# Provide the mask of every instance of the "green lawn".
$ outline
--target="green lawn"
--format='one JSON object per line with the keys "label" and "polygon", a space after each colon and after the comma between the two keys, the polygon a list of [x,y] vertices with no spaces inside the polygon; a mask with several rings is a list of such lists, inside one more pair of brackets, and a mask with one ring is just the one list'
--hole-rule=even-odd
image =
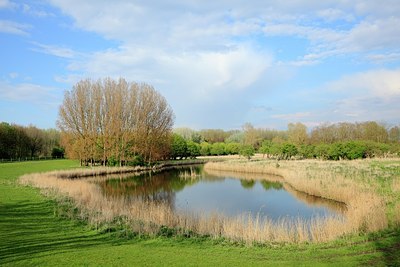
{"label": "green lawn", "polygon": [[78,167],[78,163],[70,160],[59,160],[57,161],[44,161],[0,164],[0,265],[11,266],[72,266],[76,265],[105,266],[159,265],[164,266],[176,265],[183,266],[226,266],[305,265],[309,266],[320,265],[355,266],[364,265],[383,266],[387,265],[400,266],[400,230],[390,230],[377,234],[366,236],[349,238],[321,245],[272,245],[261,247],[248,247],[227,242],[202,239],[162,238],[142,239],[136,238],[128,240],[123,238],[119,238],[110,233],[100,233],[93,230],[83,222],[55,217],[56,203],[44,197],[35,189],[18,185],[17,178],[23,174],[37,172]]}

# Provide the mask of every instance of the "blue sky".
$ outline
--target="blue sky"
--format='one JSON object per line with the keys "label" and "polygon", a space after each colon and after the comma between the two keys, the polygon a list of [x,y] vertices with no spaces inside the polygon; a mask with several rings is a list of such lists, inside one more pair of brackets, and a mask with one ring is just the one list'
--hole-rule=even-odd
{"label": "blue sky", "polygon": [[0,0],[0,120],[23,125],[33,124],[42,128],[55,127],[60,104],[66,91],[82,78],[123,77],[128,80],[149,83],[164,95],[174,110],[176,127],[239,129],[247,121],[258,127],[285,129],[289,122],[302,122],[311,128],[322,123],[351,122],[374,120],[391,125],[399,125],[400,118],[400,0],[321,1],[313,0],[279,1],[258,0],[250,1],[229,0],[215,1],[164,1],[48,0],[20,1]]}

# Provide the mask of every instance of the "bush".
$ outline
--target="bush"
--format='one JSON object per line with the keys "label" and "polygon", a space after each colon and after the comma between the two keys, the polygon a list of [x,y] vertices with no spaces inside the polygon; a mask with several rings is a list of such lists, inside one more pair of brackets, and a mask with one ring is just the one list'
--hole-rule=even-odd
{"label": "bush", "polygon": [[141,155],[137,155],[135,156],[129,161],[127,163],[128,166],[143,166],[144,164],[144,159]]}
{"label": "bush", "polygon": [[59,147],[54,147],[52,150],[51,156],[53,157],[51,158],[64,158],[64,149]]}
{"label": "bush", "polygon": [[200,145],[200,154],[203,156],[209,156],[210,154],[211,149],[211,145],[210,144],[206,142],[202,142]]}
{"label": "bush", "polygon": [[210,154],[213,155],[223,155],[227,154],[225,152],[225,144],[220,142],[216,143],[215,143],[211,145]]}
{"label": "bush", "polygon": [[240,155],[246,157],[249,161],[253,155],[254,157],[255,151],[255,150],[253,146],[249,145],[243,145],[240,149],[239,153]]}
{"label": "bush", "polygon": [[233,143],[229,143],[225,144],[225,150],[226,154],[230,155],[234,155],[239,153],[240,148],[240,144],[235,142],[231,142]]}
{"label": "bush", "polygon": [[196,143],[193,141],[188,141],[187,144],[187,155],[191,158],[193,159],[200,155],[200,145]]}
{"label": "bush", "polygon": [[313,145],[308,145],[302,144],[298,149],[298,153],[301,157],[306,158],[314,158],[316,157],[315,146]]}
{"label": "bush", "polygon": [[177,134],[173,134],[173,136],[171,148],[171,155],[173,159],[179,158],[182,158],[180,159],[187,157],[187,144],[184,138],[181,136]]}
{"label": "bush", "polygon": [[343,144],[344,156],[345,159],[350,159],[348,160],[357,159],[365,158],[366,152],[366,147],[364,143],[365,142],[360,142],[350,141]]}
{"label": "bush", "polygon": [[290,143],[285,143],[282,145],[281,154],[284,159],[288,159],[292,158],[292,157],[297,155],[298,151],[295,145]]}

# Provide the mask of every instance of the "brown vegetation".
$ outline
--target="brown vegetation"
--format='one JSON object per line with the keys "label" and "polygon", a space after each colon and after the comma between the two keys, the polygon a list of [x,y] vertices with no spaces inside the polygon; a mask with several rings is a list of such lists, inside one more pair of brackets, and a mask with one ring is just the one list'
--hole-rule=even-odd
{"label": "brown vegetation", "polygon": [[151,161],[166,157],[169,151],[170,139],[174,116],[172,111],[164,97],[159,94],[152,86],[145,84],[129,83],[122,79],[115,81],[111,79],[106,79],[93,82],[89,80],[84,80],[77,83],[72,90],[66,92],[63,103],[60,108],[58,125],[62,131],[63,144],[69,157],[79,159],[85,163],[102,162],[104,166],[111,160],[123,165],[126,161],[131,160],[140,155],[146,161]]}

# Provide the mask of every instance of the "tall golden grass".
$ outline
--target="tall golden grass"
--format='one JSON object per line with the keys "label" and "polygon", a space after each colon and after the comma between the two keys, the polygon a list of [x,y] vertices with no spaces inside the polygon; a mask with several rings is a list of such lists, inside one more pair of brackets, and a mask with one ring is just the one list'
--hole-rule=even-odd
{"label": "tall golden grass", "polygon": [[[142,169],[122,168],[110,168],[64,171],[26,175],[19,178],[22,184],[35,186],[42,189],[44,193],[63,199],[70,199],[79,212],[78,216],[86,220],[91,224],[97,226],[112,221],[116,218],[123,218],[127,227],[138,233],[157,234],[161,226],[173,228],[179,233],[185,233],[192,232],[209,235],[213,237],[223,237],[248,243],[259,242],[325,242],[347,234],[376,231],[387,227],[388,223],[385,211],[385,200],[373,190],[371,183],[359,181],[373,181],[375,173],[365,168],[364,162],[284,161],[280,161],[278,166],[275,161],[256,161],[233,160],[224,162],[212,162],[205,164],[205,170],[213,175],[219,175],[221,171],[235,172],[240,179],[266,179],[283,182],[286,189],[305,197],[304,192],[310,195],[342,202],[346,204],[347,209],[339,208],[346,216],[314,218],[310,221],[306,221],[299,219],[294,222],[286,219],[275,221],[260,216],[254,217],[244,214],[235,218],[229,218],[217,213],[207,216],[190,212],[175,212],[168,203],[152,203],[139,200],[113,196],[105,196],[96,181],[107,179],[123,178],[127,176],[132,176],[131,172],[138,172]],[[193,173],[186,173],[184,178],[192,177]],[[275,174],[267,178],[261,174]],[[114,176],[99,176],[104,174],[114,174]],[[88,177],[84,179],[71,179],[69,178]]]}
{"label": "tall golden grass", "polygon": [[347,207],[345,214],[345,220],[332,219],[326,220],[315,220],[311,227],[312,239],[318,241],[322,241],[331,240],[343,235],[362,232],[371,232],[386,228],[388,224],[385,207],[386,207],[385,199],[371,189],[371,183],[362,183],[358,180],[368,180],[375,179],[373,172],[368,173],[365,163],[361,161],[353,162],[333,162],[309,160],[301,161],[280,161],[278,164],[273,161],[255,161],[251,162],[239,160],[235,161],[212,163],[207,163],[204,170],[219,170],[250,173],[257,174],[273,174],[282,177],[283,181],[299,191],[306,192],[307,194],[337,201],[345,203]]}

